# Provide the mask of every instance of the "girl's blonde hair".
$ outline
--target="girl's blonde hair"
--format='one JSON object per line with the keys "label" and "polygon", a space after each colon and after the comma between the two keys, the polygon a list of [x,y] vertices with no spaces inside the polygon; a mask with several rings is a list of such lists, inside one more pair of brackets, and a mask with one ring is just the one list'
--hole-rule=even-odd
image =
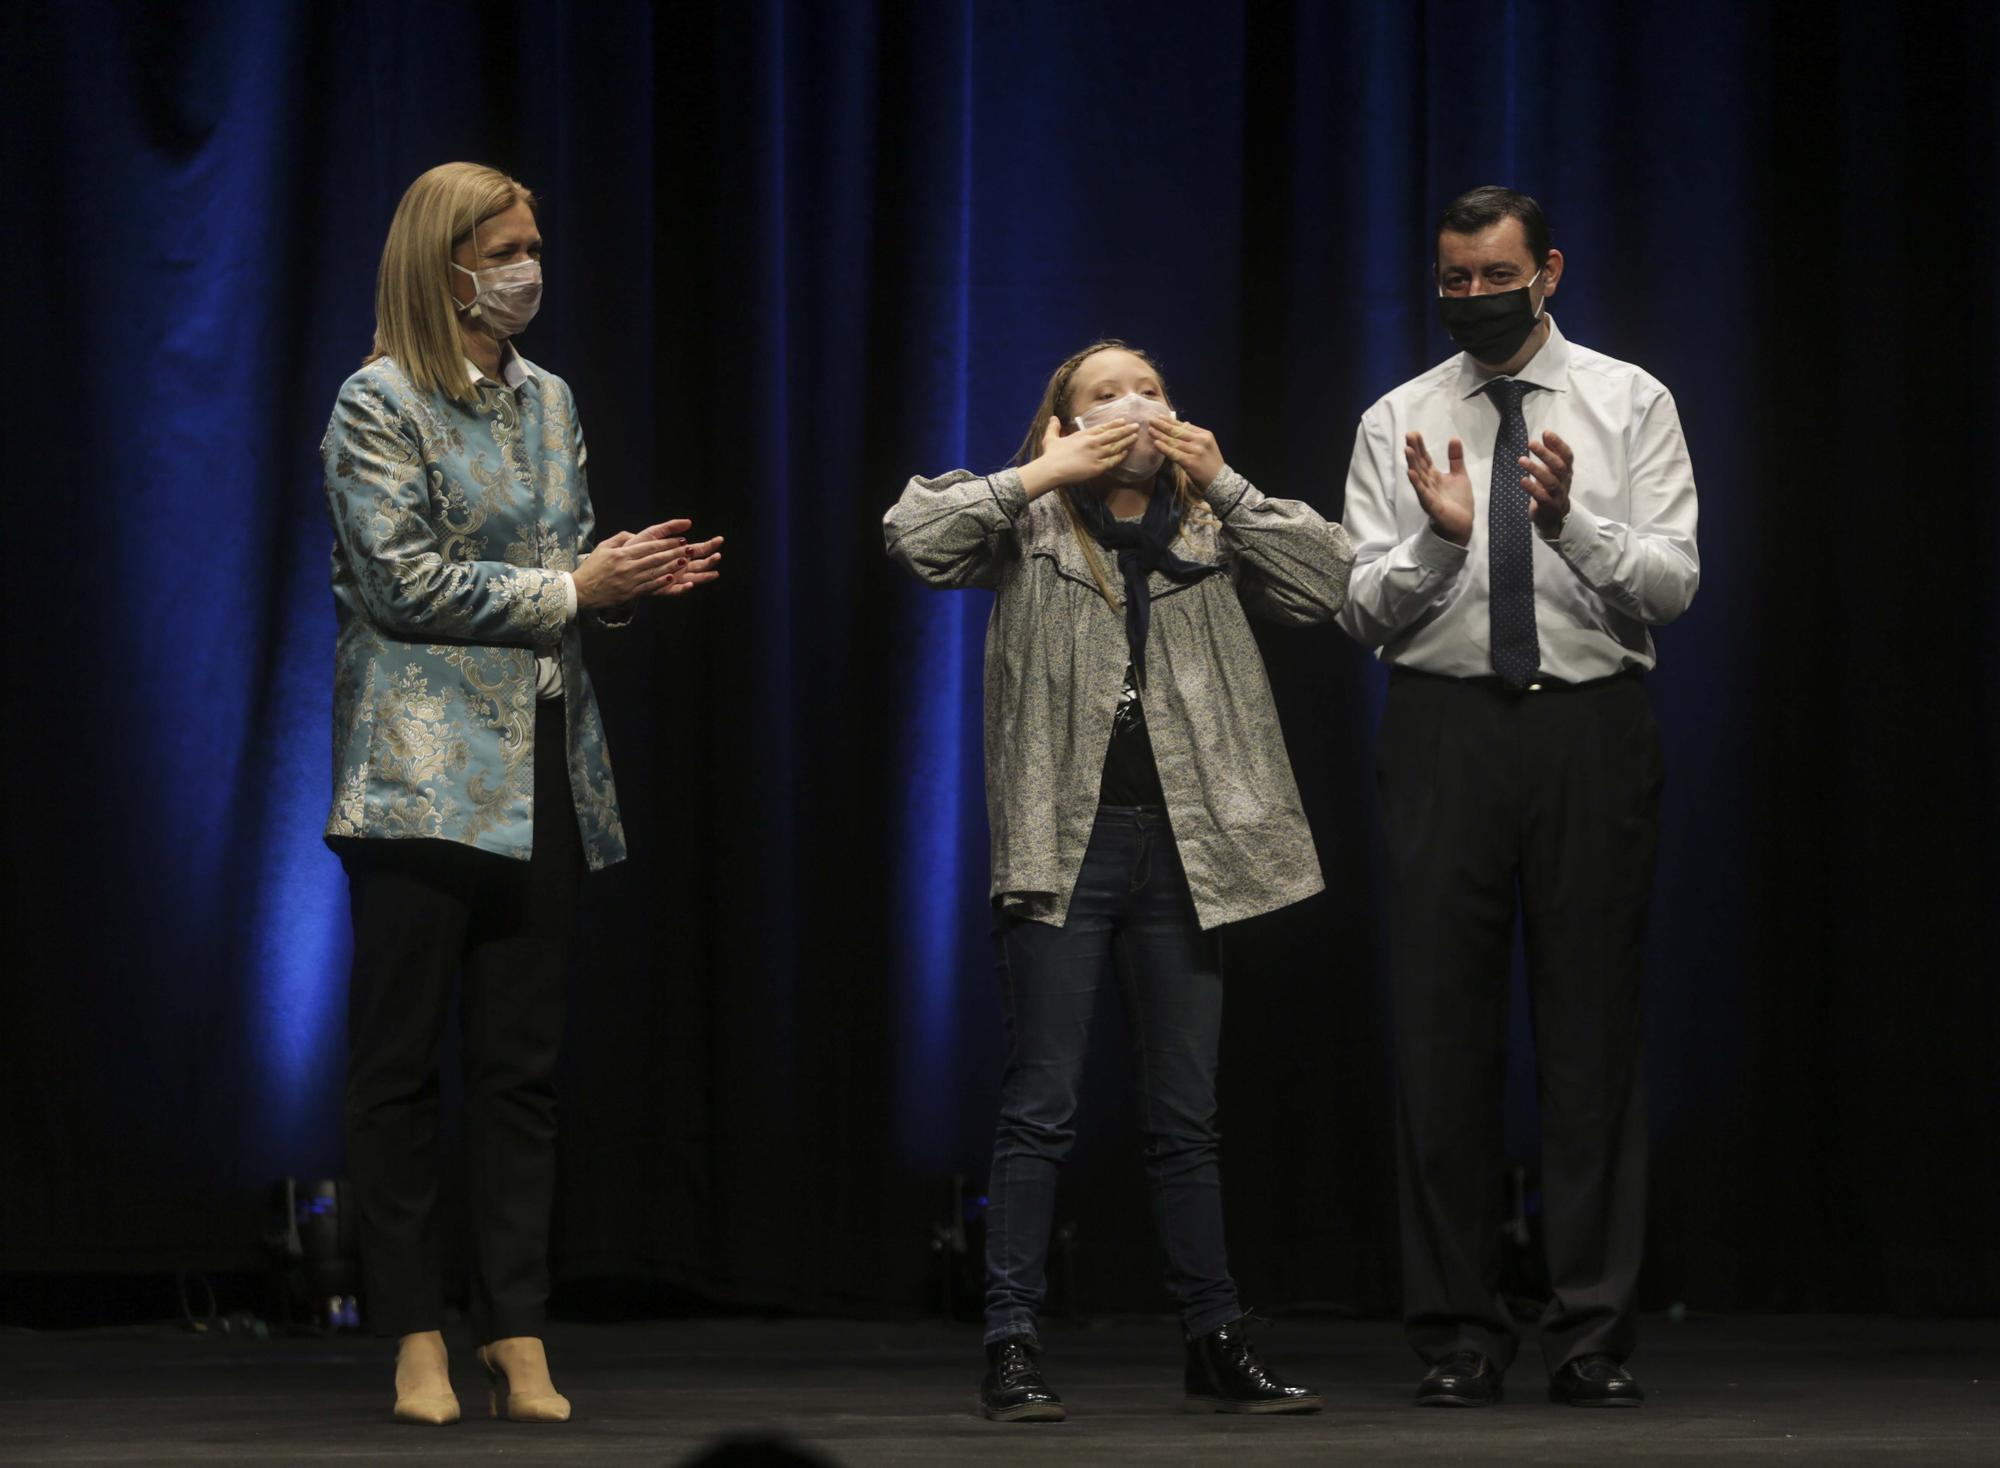
{"label": "girl's blonde hair", "polygon": [[434,167],[417,178],[405,192],[393,216],[379,266],[376,296],[376,326],[373,347],[363,364],[391,356],[420,391],[445,394],[464,403],[476,400],[464,363],[466,358],[451,282],[451,257],[457,246],[471,238],[477,226],[522,202],[535,209],[534,193],[504,173],[484,165],[454,161]]}
{"label": "girl's blonde hair", "polygon": [[[1159,382],[1162,399],[1171,407],[1171,397],[1160,365],[1147,352],[1118,339],[1101,339],[1072,354],[1057,367],[1048,382],[1036,415],[1011,463],[1021,466],[1043,453],[1043,439],[1050,417],[1059,418],[1064,436],[1074,431],[1073,382],[1082,364],[1092,356],[1107,349],[1127,352],[1145,362]],[[1085,529],[1065,489],[1056,491],[1100,593],[1114,610],[1123,604],[1093,536]],[[1190,522],[1209,512],[1182,466],[1170,463],[1171,477],[1181,517],[1182,535]]]}

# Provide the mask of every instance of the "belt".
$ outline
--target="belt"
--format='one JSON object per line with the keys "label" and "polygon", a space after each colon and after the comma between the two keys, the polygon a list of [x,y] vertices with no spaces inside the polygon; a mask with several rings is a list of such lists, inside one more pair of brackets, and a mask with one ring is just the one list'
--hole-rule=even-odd
{"label": "belt", "polygon": [[1520,689],[1509,688],[1501,678],[1492,675],[1461,677],[1434,673],[1401,665],[1391,665],[1390,682],[1417,681],[1481,688],[1496,693],[1518,697],[1531,694],[1564,693],[1588,691],[1627,681],[1643,681],[1644,669],[1628,668],[1602,678],[1578,681],[1564,680],[1544,675]]}

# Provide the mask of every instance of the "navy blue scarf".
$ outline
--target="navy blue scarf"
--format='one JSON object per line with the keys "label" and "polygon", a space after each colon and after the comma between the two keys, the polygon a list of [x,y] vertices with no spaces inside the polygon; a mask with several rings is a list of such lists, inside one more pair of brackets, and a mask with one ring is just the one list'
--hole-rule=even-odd
{"label": "navy blue scarf", "polygon": [[1101,547],[1115,554],[1124,587],[1127,640],[1133,675],[1140,688],[1145,685],[1145,652],[1150,623],[1149,574],[1155,569],[1181,584],[1191,583],[1221,569],[1218,565],[1190,562],[1179,557],[1171,549],[1181,527],[1181,511],[1170,464],[1160,470],[1144,516],[1136,522],[1122,522],[1112,515],[1104,498],[1082,492],[1073,486],[1066,490],[1081,522]]}

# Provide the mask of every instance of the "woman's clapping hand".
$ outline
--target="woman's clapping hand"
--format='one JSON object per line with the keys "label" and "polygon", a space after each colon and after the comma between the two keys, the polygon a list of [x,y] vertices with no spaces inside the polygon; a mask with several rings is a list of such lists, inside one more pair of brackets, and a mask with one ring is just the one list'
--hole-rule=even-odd
{"label": "woman's clapping hand", "polygon": [[643,596],[677,595],[719,577],[721,536],[691,546],[685,537],[693,522],[687,519],[676,519],[649,526],[639,532],[619,532],[598,543],[573,574],[580,609],[594,609],[619,605]]}

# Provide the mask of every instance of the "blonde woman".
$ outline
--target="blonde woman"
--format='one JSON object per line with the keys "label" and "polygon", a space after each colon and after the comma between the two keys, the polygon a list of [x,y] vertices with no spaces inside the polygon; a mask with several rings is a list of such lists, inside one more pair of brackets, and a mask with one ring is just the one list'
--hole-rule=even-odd
{"label": "blonde woman", "polygon": [[934,587],[989,587],[997,593],[986,643],[985,748],[998,966],[1007,1056],[988,1194],[985,1417],[1002,1421],[1060,1421],[1065,1407],[1041,1373],[1037,1316],[1044,1299],[1056,1174],[1068,1151],[1092,1009],[1115,968],[1132,1034],[1148,1176],[1171,1291],[1186,1335],[1186,1405],[1195,1410],[1263,1413],[1317,1410],[1321,1397],[1264,1369],[1248,1339],[1224,1251],[1216,1121],[1216,1077],[1223,985],[1215,928],[1309,897],[1323,883],[1245,608],[1285,623],[1327,622],[1342,608],[1353,550],[1344,532],[1300,503],[1267,498],[1226,465],[1212,433],[1175,417],[1152,359],[1118,342],[1099,342],[1063,362],[1053,375],[1013,468],[912,479],[884,523],[889,555]]}
{"label": "blonde woman", "polygon": [[493,168],[453,162],[418,177],[397,206],[380,263],[374,350],[341,388],[322,447],[336,610],[333,807],[325,832],[349,874],[353,936],[346,1119],[370,1318],[398,1341],[395,1417],[438,1425],[458,1419],[441,1330],[442,1295],[435,1218],[440,1042],[454,988],[458,989],[463,1045],[471,1319],[497,1414],[519,1421],[567,1421],[571,1404],[553,1388],[541,1338],[554,1165],[555,1069],[579,875],[621,861],[626,849],[599,714],[582,658],[581,616],[618,626],[641,598],[679,595],[718,576],[720,539],[690,545],[685,519],[594,540],[583,440],[570,388],[515,347],[540,304],[542,239],[530,190]]}

